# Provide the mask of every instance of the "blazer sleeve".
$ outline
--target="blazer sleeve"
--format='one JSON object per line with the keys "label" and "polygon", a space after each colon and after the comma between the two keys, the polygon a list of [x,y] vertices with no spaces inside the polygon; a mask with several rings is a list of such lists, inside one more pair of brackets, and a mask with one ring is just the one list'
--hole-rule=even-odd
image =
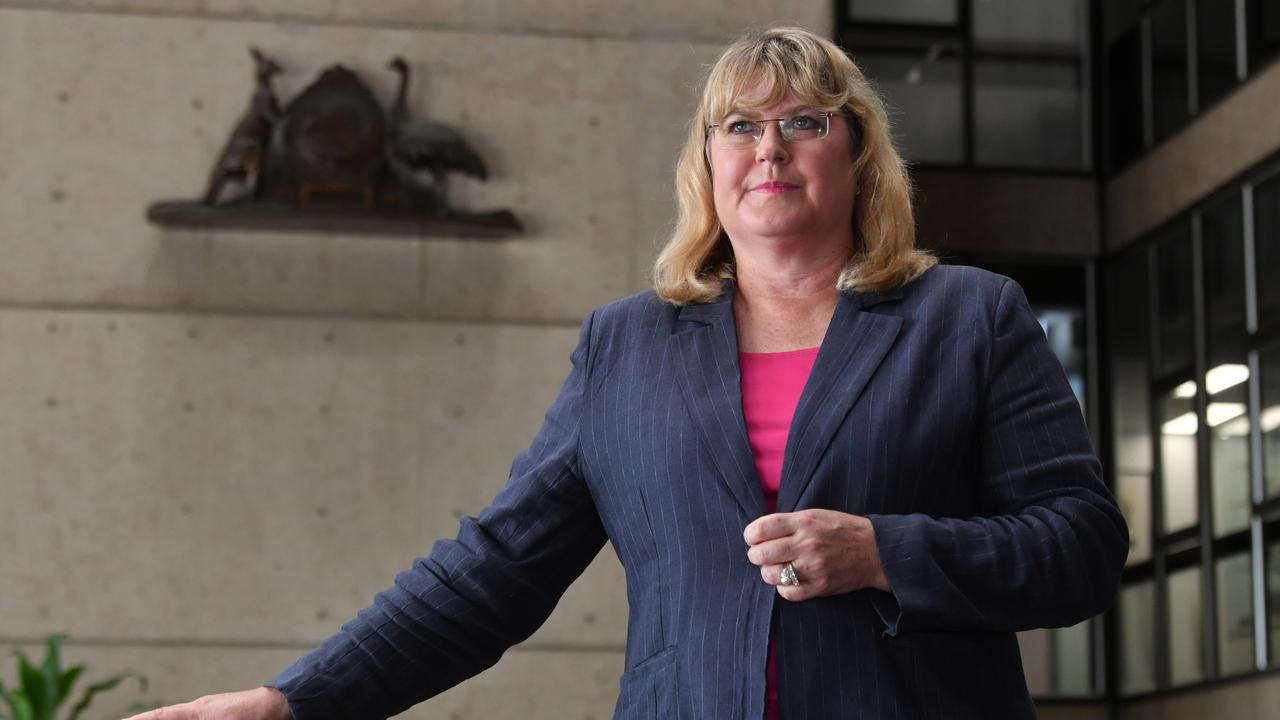
{"label": "blazer sleeve", "polygon": [[964,518],[932,517],[924,514],[871,515],[880,556],[892,593],[873,591],[873,603],[892,636],[900,632],[964,630],[1010,631],[1071,625],[1107,610],[1113,603],[1128,548],[1128,530],[1117,504],[1102,480],[1101,467],[1090,445],[1079,404],[1020,286],[1006,278],[995,303],[984,404],[975,431],[974,485],[980,517]]}
{"label": "blazer sleeve", "polygon": [[578,433],[586,401],[592,315],[585,321],[572,360],[572,369],[531,446],[514,460],[508,483],[477,518],[463,518],[457,538],[436,542],[429,556],[418,559],[338,632],[266,684],[282,691],[296,720],[383,718],[393,716],[495,664],[506,649],[528,637],[545,621],[569,584],[583,572],[607,539],[578,465]]}

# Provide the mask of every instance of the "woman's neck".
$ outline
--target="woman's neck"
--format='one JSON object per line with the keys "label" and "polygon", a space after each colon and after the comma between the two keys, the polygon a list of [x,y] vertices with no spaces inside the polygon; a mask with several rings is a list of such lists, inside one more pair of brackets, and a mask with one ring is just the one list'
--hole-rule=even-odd
{"label": "woman's neck", "polygon": [[820,262],[764,267],[738,257],[735,270],[736,282],[734,309],[740,350],[746,352],[775,352],[818,346],[821,342],[839,299],[838,279],[846,258],[837,256]]}

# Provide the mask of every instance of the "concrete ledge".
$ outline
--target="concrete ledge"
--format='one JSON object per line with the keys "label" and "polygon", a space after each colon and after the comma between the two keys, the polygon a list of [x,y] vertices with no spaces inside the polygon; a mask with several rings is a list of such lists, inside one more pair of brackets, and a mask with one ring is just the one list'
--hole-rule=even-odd
{"label": "concrete ledge", "polygon": [[1280,62],[1272,62],[1226,98],[1113,179],[1105,189],[1107,206],[1106,251],[1113,254],[1176,215],[1280,149]]}

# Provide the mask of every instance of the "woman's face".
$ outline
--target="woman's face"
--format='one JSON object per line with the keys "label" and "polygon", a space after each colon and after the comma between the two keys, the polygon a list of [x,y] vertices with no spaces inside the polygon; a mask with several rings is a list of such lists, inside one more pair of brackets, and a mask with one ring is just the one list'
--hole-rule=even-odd
{"label": "woman's face", "polygon": [[[852,248],[852,216],[855,191],[852,144],[845,118],[832,115],[828,135],[799,142],[784,140],[778,122],[768,122],[757,145],[740,148],[724,148],[713,138],[709,138],[714,201],[719,220],[737,251],[742,243],[820,243],[843,242]],[[790,92],[779,103],[764,109],[731,111],[721,122],[789,117],[808,107]],[[747,92],[744,104],[748,104],[755,87]]]}

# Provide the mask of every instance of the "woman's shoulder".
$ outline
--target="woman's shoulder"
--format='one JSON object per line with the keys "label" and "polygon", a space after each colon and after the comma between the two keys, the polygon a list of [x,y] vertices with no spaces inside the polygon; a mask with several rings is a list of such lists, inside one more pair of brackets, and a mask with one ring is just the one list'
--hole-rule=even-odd
{"label": "woman's shoulder", "polygon": [[993,311],[1007,289],[1018,288],[1017,283],[1006,276],[973,266],[937,264],[902,288],[907,305],[914,305],[950,308],[954,311],[983,307]]}
{"label": "woman's shoulder", "polygon": [[636,294],[613,301],[598,307],[592,311],[593,325],[611,326],[615,324],[626,326],[633,324],[637,320],[652,319],[668,315],[674,316],[678,309],[672,305],[660,299],[654,290],[650,289]]}

